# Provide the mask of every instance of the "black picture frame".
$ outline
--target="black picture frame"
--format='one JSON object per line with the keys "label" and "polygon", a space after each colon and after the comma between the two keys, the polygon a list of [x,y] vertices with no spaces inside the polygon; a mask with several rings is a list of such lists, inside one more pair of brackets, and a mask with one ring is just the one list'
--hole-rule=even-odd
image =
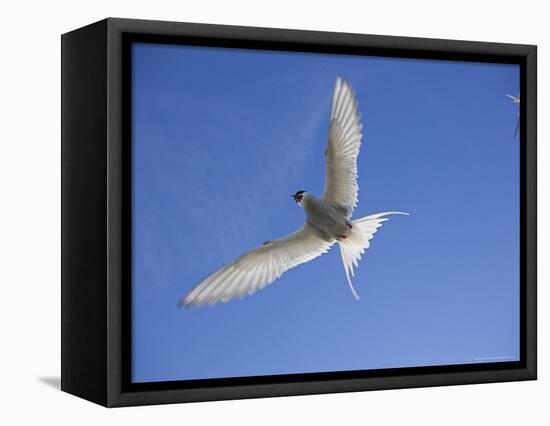
{"label": "black picture frame", "polygon": [[[537,249],[536,161],[537,117],[537,46],[525,45],[258,28],[109,18],[63,35],[62,44],[62,390],[108,407],[215,400],[481,383],[536,379],[537,325],[536,321]],[[520,142],[520,361],[508,362],[326,373],[320,373],[149,383],[130,383],[131,271],[130,265],[131,199],[130,52],[129,45],[134,41],[293,51],[507,63],[520,64]]]}

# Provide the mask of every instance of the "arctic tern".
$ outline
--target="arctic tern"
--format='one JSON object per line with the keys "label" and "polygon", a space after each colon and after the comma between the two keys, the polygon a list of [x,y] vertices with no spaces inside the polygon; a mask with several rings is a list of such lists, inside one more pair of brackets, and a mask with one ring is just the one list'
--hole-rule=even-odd
{"label": "arctic tern", "polygon": [[354,297],[360,299],[352,283],[354,270],[374,235],[389,215],[409,213],[389,211],[372,214],[355,220],[350,219],[358,202],[357,161],[362,139],[362,126],[357,102],[351,85],[339,76],[334,87],[327,144],[325,152],[326,168],[324,194],[319,198],[308,192],[301,190],[292,195],[295,202],[305,210],[306,222],[301,229],[280,239],[265,242],[262,246],[245,254],[232,262],[222,267],[198,284],[180,302],[180,306],[190,307],[229,301],[234,298],[250,295],[272,283],[290,269],[307,262],[327,252],[333,244],[338,242],[348,285]]}
{"label": "arctic tern", "polygon": [[[511,99],[513,104],[518,104],[519,107],[520,102],[520,98],[518,95],[517,97],[512,95],[507,94],[506,96],[510,98]],[[514,137],[517,137],[519,130],[520,121],[519,112],[519,108],[518,110],[518,117],[517,122],[514,133]]]}

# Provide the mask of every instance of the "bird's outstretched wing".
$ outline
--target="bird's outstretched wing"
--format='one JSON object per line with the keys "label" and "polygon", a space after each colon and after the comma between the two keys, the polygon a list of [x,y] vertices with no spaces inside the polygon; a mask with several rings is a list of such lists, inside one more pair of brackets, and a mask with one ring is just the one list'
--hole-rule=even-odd
{"label": "bird's outstretched wing", "polygon": [[357,161],[362,139],[362,125],[357,103],[351,85],[340,77],[337,77],[333,94],[328,142],[325,153],[326,164],[325,188],[322,198],[345,211],[350,218],[358,202]]}
{"label": "bird's outstretched wing", "polygon": [[234,261],[224,266],[205,279],[181,300],[179,305],[189,307],[228,301],[234,298],[252,294],[270,284],[281,276],[286,271],[301,264],[305,263],[327,252],[334,242],[326,239],[311,225],[307,224],[298,231],[283,238],[265,243],[260,247],[247,253]]}

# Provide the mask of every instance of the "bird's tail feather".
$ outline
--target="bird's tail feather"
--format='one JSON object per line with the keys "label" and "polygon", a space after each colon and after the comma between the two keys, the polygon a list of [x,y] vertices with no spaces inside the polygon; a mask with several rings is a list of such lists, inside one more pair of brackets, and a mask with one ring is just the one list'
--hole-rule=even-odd
{"label": "bird's tail feather", "polygon": [[369,215],[351,222],[352,228],[346,238],[339,240],[340,251],[348,284],[351,291],[355,299],[359,301],[359,296],[352,283],[352,279],[354,276],[354,266],[357,267],[363,253],[369,248],[371,239],[384,222],[390,220],[384,216],[395,214],[408,215],[408,213],[393,211],[388,211]]}

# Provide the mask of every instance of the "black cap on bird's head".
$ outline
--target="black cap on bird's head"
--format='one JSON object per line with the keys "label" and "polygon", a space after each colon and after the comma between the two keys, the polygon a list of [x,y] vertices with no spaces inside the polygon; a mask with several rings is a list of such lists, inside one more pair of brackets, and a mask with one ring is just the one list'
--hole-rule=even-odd
{"label": "black cap on bird's head", "polygon": [[294,194],[290,196],[293,197],[295,202],[299,204],[302,200],[303,198],[303,194],[307,191],[301,190],[299,191],[298,191]]}

